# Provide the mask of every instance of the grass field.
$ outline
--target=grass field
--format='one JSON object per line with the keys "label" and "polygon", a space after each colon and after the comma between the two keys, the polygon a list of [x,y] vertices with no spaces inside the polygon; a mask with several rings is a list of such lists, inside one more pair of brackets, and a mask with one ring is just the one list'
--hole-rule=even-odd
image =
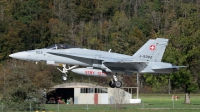
{"label": "grass field", "polygon": [[50,112],[68,112],[66,111],[75,112],[114,112],[112,111],[119,112],[170,112],[194,112],[200,111],[200,95],[191,95],[190,100],[191,98],[191,104],[184,104],[184,95],[178,95],[181,97],[180,99],[176,101],[177,100],[172,101],[171,96],[173,95],[166,95],[160,94],[150,95],[146,94],[148,95],[140,95],[142,102],[141,104],[130,104],[122,105],[124,104],[112,105],[67,105],[63,104],[57,105],[58,104],[54,105],[51,104],[45,105],[45,108]]}

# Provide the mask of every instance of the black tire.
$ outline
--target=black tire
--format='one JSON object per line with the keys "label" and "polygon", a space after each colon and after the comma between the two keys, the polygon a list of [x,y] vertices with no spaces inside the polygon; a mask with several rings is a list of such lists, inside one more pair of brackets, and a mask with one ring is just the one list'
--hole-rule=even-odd
{"label": "black tire", "polygon": [[114,83],[115,87],[118,88],[122,87],[122,82],[121,81],[117,81],[115,82]]}
{"label": "black tire", "polygon": [[113,88],[115,87],[113,82],[111,81],[110,80],[109,85],[112,89]]}

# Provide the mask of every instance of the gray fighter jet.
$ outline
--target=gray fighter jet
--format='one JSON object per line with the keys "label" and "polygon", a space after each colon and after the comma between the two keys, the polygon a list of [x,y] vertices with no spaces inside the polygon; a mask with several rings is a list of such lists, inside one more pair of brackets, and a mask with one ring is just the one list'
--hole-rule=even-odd
{"label": "gray fighter jet", "polygon": [[[156,39],[151,39],[146,42],[135,54],[131,56],[127,55],[110,52],[110,50],[106,52],[107,51],[94,50],[76,47],[63,44],[56,44],[46,48],[26,51],[14,53],[9,55],[10,57],[22,60],[33,61],[40,62],[38,61],[43,61],[50,65],[62,65],[63,69],[62,70],[58,68],[63,74],[62,80],[67,81],[67,72],[70,70],[78,74],[93,76],[111,76],[110,87],[114,87],[119,88],[122,86],[122,82],[118,80],[117,74],[130,75],[134,73],[153,73],[166,74],[178,71],[178,69],[186,66],[176,66],[170,63],[161,62],[164,52],[168,43],[168,39],[162,38],[158,38]],[[85,67],[87,68],[76,68],[79,66]]]}

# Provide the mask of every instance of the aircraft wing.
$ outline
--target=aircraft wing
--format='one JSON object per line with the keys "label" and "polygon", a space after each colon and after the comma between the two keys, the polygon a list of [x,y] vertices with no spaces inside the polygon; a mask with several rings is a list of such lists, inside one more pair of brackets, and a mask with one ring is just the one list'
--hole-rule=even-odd
{"label": "aircraft wing", "polygon": [[144,62],[128,61],[103,61],[103,64],[107,67],[112,70],[116,70],[127,71],[139,71],[143,70],[143,68],[147,67],[148,63],[149,62],[144,61]]}
{"label": "aircraft wing", "polygon": [[109,62],[103,62],[103,64],[111,70],[114,71],[114,70],[117,71],[117,70],[124,71],[134,72],[149,73],[169,73],[174,72],[180,69],[180,68],[184,68],[188,66],[178,66],[170,65],[170,64],[168,65],[164,64],[166,65],[156,66],[152,65],[151,67],[148,67],[149,62],[145,61],[138,62],[132,61],[119,61],[113,62],[115,61],[111,61]]}

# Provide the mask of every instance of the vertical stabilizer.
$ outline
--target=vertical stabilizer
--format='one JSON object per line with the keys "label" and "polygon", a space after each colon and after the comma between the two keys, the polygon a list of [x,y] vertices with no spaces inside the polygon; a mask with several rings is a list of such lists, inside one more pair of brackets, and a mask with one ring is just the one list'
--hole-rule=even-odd
{"label": "vertical stabilizer", "polygon": [[165,50],[168,43],[168,39],[162,38],[159,38],[155,39],[151,39],[144,44],[133,56],[133,61],[152,61],[159,62],[161,61]]}

